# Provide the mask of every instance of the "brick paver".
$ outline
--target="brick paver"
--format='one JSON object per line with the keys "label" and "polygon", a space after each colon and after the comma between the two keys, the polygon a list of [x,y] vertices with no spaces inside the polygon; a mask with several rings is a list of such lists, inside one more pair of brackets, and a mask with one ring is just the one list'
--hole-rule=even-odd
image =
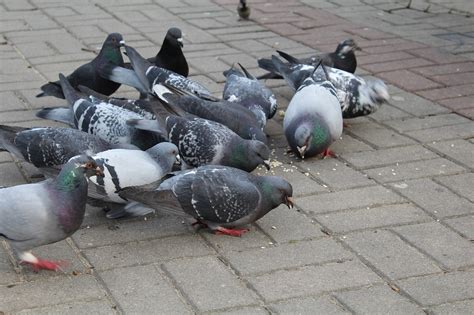
{"label": "brick paver", "polygon": [[[70,239],[34,250],[43,257],[67,259],[70,263],[61,274],[43,271],[37,274],[16,263],[6,242],[0,240],[0,313],[38,314],[65,313],[261,314],[278,313],[370,314],[377,313],[404,314],[473,314],[474,296],[474,174],[474,101],[474,74],[473,1],[412,0],[409,7],[404,1],[326,0],[248,0],[252,9],[251,21],[237,21],[236,0],[153,0],[81,1],[4,0],[0,2],[0,123],[30,127],[63,125],[35,118],[37,108],[65,105],[63,100],[34,97],[46,80],[57,80],[58,71],[67,73],[92,57],[108,32],[121,32],[128,43],[147,56],[155,55],[168,27],[179,26],[185,34],[184,52],[189,61],[191,77],[206,85],[217,96],[221,95],[225,79],[221,72],[239,61],[255,75],[265,73],[257,67],[256,58],[270,56],[277,48],[302,57],[317,51],[332,51],[340,40],[353,37],[363,50],[357,54],[359,75],[381,77],[388,84],[392,99],[373,115],[346,121],[351,125],[331,148],[339,155],[334,159],[313,158],[301,162],[286,153],[286,141],[282,132],[282,118],[278,114],[267,126],[274,159],[283,163],[266,173],[284,177],[294,185],[296,210],[279,207],[250,227],[250,232],[239,238],[212,235],[205,231],[196,231],[182,218],[158,215],[115,221],[106,220],[101,209],[89,207],[82,228]],[[0,151],[0,186],[10,186],[38,180],[36,169]],[[269,80],[265,83],[275,91],[281,109],[285,109],[293,93],[283,81]],[[121,86],[117,95],[132,97],[137,95],[133,89]]]}

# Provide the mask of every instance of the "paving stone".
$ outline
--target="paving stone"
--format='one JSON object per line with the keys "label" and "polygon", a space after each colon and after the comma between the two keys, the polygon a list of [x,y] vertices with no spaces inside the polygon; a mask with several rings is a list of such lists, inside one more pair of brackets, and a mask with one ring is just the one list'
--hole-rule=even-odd
{"label": "paving stone", "polygon": [[450,87],[440,88],[423,91],[418,92],[419,95],[425,98],[432,100],[439,100],[452,98],[471,95],[474,93],[472,88],[474,84],[466,84],[464,85],[454,86]]}
{"label": "paving stone", "polygon": [[455,272],[438,275],[434,275],[419,277],[398,281],[400,287],[421,304],[426,306],[439,304],[459,300],[470,299],[474,298],[474,271],[459,272]]}
{"label": "paving stone", "polygon": [[373,148],[365,143],[347,134],[344,134],[343,137],[331,145],[331,149],[338,154],[342,155],[346,153],[354,152],[371,151],[373,150]]}
{"label": "paving stone", "polygon": [[222,253],[229,251],[243,251],[254,248],[258,248],[265,247],[271,245],[274,241],[254,226],[247,226],[251,230],[240,237],[226,237],[221,235],[210,233],[207,231],[202,231],[201,236],[205,238],[217,251]]}
{"label": "paving stone", "polygon": [[220,308],[254,304],[256,301],[256,297],[254,293],[245,287],[243,283],[234,275],[218,259],[211,257],[205,257],[203,258],[197,258],[174,261],[164,264],[164,268],[176,282],[178,287],[182,290],[191,303],[201,311],[207,311]]}
{"label": "paving stone", "polygon": [[472,97],[470,96],[466,96],[464,97],[459,97],[442,100],[439,101],[440,104],[454,110],[468,108],[472,107],[471,106]]}
{"label": "paving stone", "polygon": [[[17,95],[10,91],[6,91],[8,92],[1,92],[0,95],[0,100],[2,101],[0,105],[0,112],[3,111],[18,109],[26,109],[26,107],[24,103],[19,99]],[[8,115],[6,112],[5,114],[1,114],[4,115]]]}
{"label": "paving stone", "polygon": [[293,242],[277,246],[272,246],[250,250],[243,252],[235,251],[224,254],[225,256],[234,269],[243,275],[266,273],[275,270],[292,268],[312,264],[319,264],[321,263],[352,258],[352,254],[346,250],[340,245],[331,239],[327,238],[318,240]]}
{"label": "paving stone", "polygon": [[380,148],[385,148],[413,144],[416,142],[391,130],[383,128],[374,124],[361,124],[359,125],[355,125],[350,129],[350,133]]}
{"label": "paving stone", "polygon": [[474,136],[474,122],[469,122],[463,124],[447,126],[412,131],[405,133],[421,142],[429,142],[447,140],[459,138],[469,138]]}
{"label": "paving stone", "polygon": [[272,311],[278,314],[322,314],[350,314],[349,311],[344,309],[342,305],[339,305],[337,301],[327,296],[320,297],[310,297],[294,299],[284,301],[273,304],[269,304]]}
{"label": "paving stone", "polygon": [[460,139],[458,140],[453,140],[441,142],[429,143],[427,145],[432,148],[450,157],[450,158],[460,162],[469,167],[474,168],[474,145],[468,141]]}
{"label": "paving stone", "polygon": [[420,145],[411,145],[411,146],[382,149],[376,151],[364,152],[359,152],[344,154],[342,157],[351,164],[358,168],[365,169],[380,166],[413,161],[430,159],[438,157],[436,154]]}
{"label": "paving stone", "polygon": [[438,114],[443,113],[447,113],[450,111],[443,107],[436,104],[431,101],[411,93],[406,92],[403,92],[392,95],[390,100],[391,104],[400,109],[416,116],[424,116]]}
{"label": "paving stone", "polygon": [[195,236],[190,236],[170,237],[153,240],[134,242],[123,244],[119,244],[106,246],[85,250],[84,253],[87,258],[94,266],[96,270],[105,270],[113,268],[137,265],[149,264],[154,262],[158,262],[181,257],[189,257],[213,254],[214,252]]}
{"label": "paving stone", "polygon": [[155,313],[159,310],[160,313],[168,313],[191,314],[192,310],[178,295],[173,287],[161,274],[157,267],[153,265],[147,266],[140,266],[116,269],[108,271],[100,272],[101,277],[115,298],[120,301],[120,305],[123,310],[128,313]]}
{"label": "paving stone", "polygon": [[258,276],[248,278],[248,280],[263,297],[267,302],[282,299],[308,295],[316,295],[328,291],[377,283],[381,281],[379,277],[360,263],[355,261],[347,261],[339,263],[332,263],[320,266],[309,266],[303,267],[293,270],[284,270]]}
{"label": "paving stone", "polygon": [[474,264],[474,244],[463,238],[461,236],[438,223],[433,222],[431,223],[427,223],[394,228],[394,230],[404,238],[436,259],[448,268],[453,269]]}
{"label": "paving stone", "polygon": [[419,73],[426,76],[440,75],[444,74],[461,73],[470,71],[474,71],[474,62],[466,62],[462,63],[458,63],[441,65],[434,65],[412,69],[412,71]]}
{"label": "paving stone", "polygon": [[473,187],[474,183],[474,173],[468,173],[466,174],[462,174],[451,176],[442,177],[437,179],[440,182],[453,190],[457,193],[467,198],[474,203],[474,192],[471,188]]}
{"label": "paving stone", "polygon": [[375,120],[381,122],[396,119],[413,117],[412,115],[406,112],[401,110],[394,106],[386,105],[384,105],[381,109],[372,114],[371,115],[370,117]]}
{"label": "paving stone", "polygon": [[393,290],[386,285],[372,286],[374,287],[363,288],[358,290],[341,292],[336,292],[335,296],[339,299],[353,311],[357,314],[425,314],[423,310],[418,306]]}
{"label": "paving stone", "polygon": [[447,314],[463,314],[467,315],[472,314],[472,310],[474,309],[474,299],[463,301],[462,301],[444,304],[439,306],[436,306],[431,308],[431,312],[436,315]]}
{"label": "paving stone", "polygon": [[450,219],[443,221],[447,224],[452,228],[458,232],[464,237],[473,242],[474,238],[474,215],[469,215],[467,216],[466,216]]}
{"label": "paving stone", "polygon": [[19,280],[19,276],[15,271],[9,257],[6,252],[2,245],[3,245],[1,239],[0,241],[0,285],[6,285],[20,281]]}
{"label": "paving stone", "polygon": [[371,187],[367,187],[335,192],[296,199],[296,204],[306,211],[312,214],[317,214],[346,209],[357,209],[363,207],[386,204],[390,204],[403,202],[406,200],[382,186],[375,186]]}
{"label": "paving stone", "polygon": [[75,314],[79,315],[83,313],[104,315],[114,313],[114,308],[105,300],[99,300],[95,301],[90,301],[61,304],[48,307],[40,308],[36,308],[19,311],[14,313],[20,315],[26,315],[28,314],[33,315],[40,314],[49,315],[58,314],[56,315],[65,314]]}
{"label": "paving stone", "polygon": [[391,186],[404,196],[414,202],[425,210],[431,213],[435,216],[441,218],[448,216],[459,215],[463,214],[474,213],[474,204],[463,198],[461,198],[446,188],[436,183],[427,177],[422,179],[418,179],[391,184],[393,185]]}
{"label": "paving stone", "polygon": [[14,163],[2,163],[4,164],[0,164],[0,172],[2,181],[1,182],[1,186],[3,186],[8,187],[27,183],[25,181],[25,180]]}
{"label": "paving stone", "polygon": [[[54,277],[41,281],[27,282],[18,284],[10,287],[4,286],[0,286],[0,294],[2,298],[0,301],[0,310],[8,312],[27,308],[40,307],[65,303],[81,300],[94,300],[102,298],[105,294],[93,276],[87,275],[81,275],[68,278],[66,277]],[[28,299],[23,298],[28,295]],[[59,290],[56,288],[62,288]]]}
{"label": "paving stone", "polygon": [[411,162],[407,163],[365,170],[369,177],[385,183],[424,177],[446,175],[459,173],[464,171],[464,168],[446,159],[440,158],[428,160]]}
{"label": "paving stone", "polygon": [[249,314],[262,315],[267,315],[268,311],[262,307],[243,307],[235,309],[222,311],[220,311],[212,312],[213,315],[245,315]]}
{"label": "paving stone", "polygon": [[316,219],[322,224],[334,232],[339,233],[343,233],[362,229],[375,228],[386,226],[403,224],[415,222],[426,221],[430,219],[421,209],[407,204],[402,204],[398,205],[389,205],[378,207],[368,207],[361,209],[332,213],[328,213],[316,216]]}
{"label": "paving stone", "polygon": [[447,114],[443,115],[429,116],[421,118],[412,118],[396,120],[391,121],[386,124],[401,132],[432,128],[459,124],[468,123],[470,119],[467,119],[456,114]]}

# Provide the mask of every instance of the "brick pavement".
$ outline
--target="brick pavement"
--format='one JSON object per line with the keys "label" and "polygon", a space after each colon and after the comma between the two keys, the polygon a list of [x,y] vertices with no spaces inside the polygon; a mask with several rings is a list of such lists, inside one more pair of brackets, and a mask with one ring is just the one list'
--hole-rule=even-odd
{"label": "brick pavement", "polygon": [[[334,146],[338,159],[298,161],[285,153],[286,144],[281,128],[281,116],[270,122],[268,128],[275,159],[283,163],[270,171],[291,180],[295,188],[297,211],[278,208],[252,226],[251,231],[240,238],[225,237],[194,230],[177,217],[159,216],[108,222],[100,209],[89,208],[82,228],[71,239],[37,249],[36,253],[45,257],[68,259],[71,265],[62,273],[43,272],[36,274],[16,264],[5,241],[0,245],[0,313],[170,313],[257,314],[280,313],[382,313],[415,314],[474,313],[474,174],[474,104],[471,98],[474,93],[473,9],[471,1],[412,0],[410,8],[405,1],[329,0],[251,1],[253,21],[236,21],[235,0],[110,0],[106,1],[0,0],[1,27],[0,48],[0,123],[27,126],[60,126],[56,123],[36,119],[34,114],[38,108],[65,104],[59,99],[34,97],[40,85],[56,78],[59,71],[68,72],[94,56],[81,48],[96,49],[108,32],[121,32],[128,43],[146,55],[154,55],[168,27],[179,26],[186,34],[184,51],[190,63],[192,77],[208,86],[219,96],[225,80],[221,73],[237,60],[257,75],[263,72],[256,68],[256,58],[270,55],[277,48],[299,56],[315,50],[332,51],[340,39],[353,37],[364,50],[358,55],[358,74],[382,77],[389,85],[393,100],[371,116],[348,121],[351,126]],[[33,181],[38,171],[26,164],[13,160],[9,154],[0,152],[0,185],[13,185]],[[277,95],[280,107],[285,108],[293,92],[280,81],[267,81]],[[132,97],[137,94],[130,89],[122,87],[118,94]]]}

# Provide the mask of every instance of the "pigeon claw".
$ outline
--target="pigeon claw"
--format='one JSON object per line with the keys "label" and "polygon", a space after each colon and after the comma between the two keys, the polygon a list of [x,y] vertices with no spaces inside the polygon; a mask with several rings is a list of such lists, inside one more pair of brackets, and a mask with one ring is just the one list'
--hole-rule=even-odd
{"label": "pigeon claw", "polygon": [[336,156],[336,155],[333,151],[328,148],[329,149],[325,149],[322,154],[323,158],[328,157],[328,156],[331,157],[335,158]]}
{"label": "pigeon claw", "polygon": [[215,229],[215,233],[218,235],[227,235],[231,236],[240,237],[245,233],[249,231],[250,230],[246,228],[242,229],[230,229],[222,227],[218,227]]}

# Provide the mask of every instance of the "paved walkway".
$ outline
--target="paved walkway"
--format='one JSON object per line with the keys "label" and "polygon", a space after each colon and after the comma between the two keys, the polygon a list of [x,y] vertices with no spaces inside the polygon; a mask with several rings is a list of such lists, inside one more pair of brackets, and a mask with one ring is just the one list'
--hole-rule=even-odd
{"label": "paved walkway", "polygon": [[[33,97],[45,80],[56,80],[58,72],[69,72],[94,56],[81,48],[97,48],[109,32],[121,32],[128,43],[146,55],[153,56],[169,26],[179,26],[186,34],[184,50],[192,68],[192,77],[209,86],[218,96],[223,87],[222,71],[238,60],[257,75],[256,58],[270,55],[276,48],[301,56],[316,50],[331,51],[341,39],[353,37],[364,50],[358,55],[360,75],[374,74],[390,83],[391,103],[372,116],[349,121],[351,126],[334,146],[338,159],[310,159],[302,162],[286,155],[279,116],[268,127],[277,166],[271,172],[290,179],[295,189],[298,211],[278,208],[251,227],[251,231],[240,238],[211,235],[205,231],[196,232],[179,218],[158,216],[109,222],[99,209],[89,209],[82,229],[69,240],[35,250],[36,254],[49,258],[68,259],[71,264],[64,273],[41,272],[37,274],[16,264],[4,242],[0,243],[0,313],[40,314],[45,313],[155,313],[178,314],[194,313],[259,314],[277,313],[330,314],[350,313],[435,314],[472,314],[474,309],[474,122],[474,45],[473,1],[412,1],[408,9],[408,1],[370,0],[319,0],[251,1],[253,21],[237,21],[235,13],[236,0],[113,0],[103,1],[3,0],[0,4],[1,31],[0,104],[0,123],[27,126],[60,125],[35,118],[37,108],[65,104],[61,100]],[[0,153],[0,185],[12,185],[29,182],[38,172],[30,166],[11,159],[10,154]],[[293,92],[280,81],[267,81],[277,94],[281,108],[285,108]],[[132,97],[137,94],[130,89],[120,88],[119,94]]]}

